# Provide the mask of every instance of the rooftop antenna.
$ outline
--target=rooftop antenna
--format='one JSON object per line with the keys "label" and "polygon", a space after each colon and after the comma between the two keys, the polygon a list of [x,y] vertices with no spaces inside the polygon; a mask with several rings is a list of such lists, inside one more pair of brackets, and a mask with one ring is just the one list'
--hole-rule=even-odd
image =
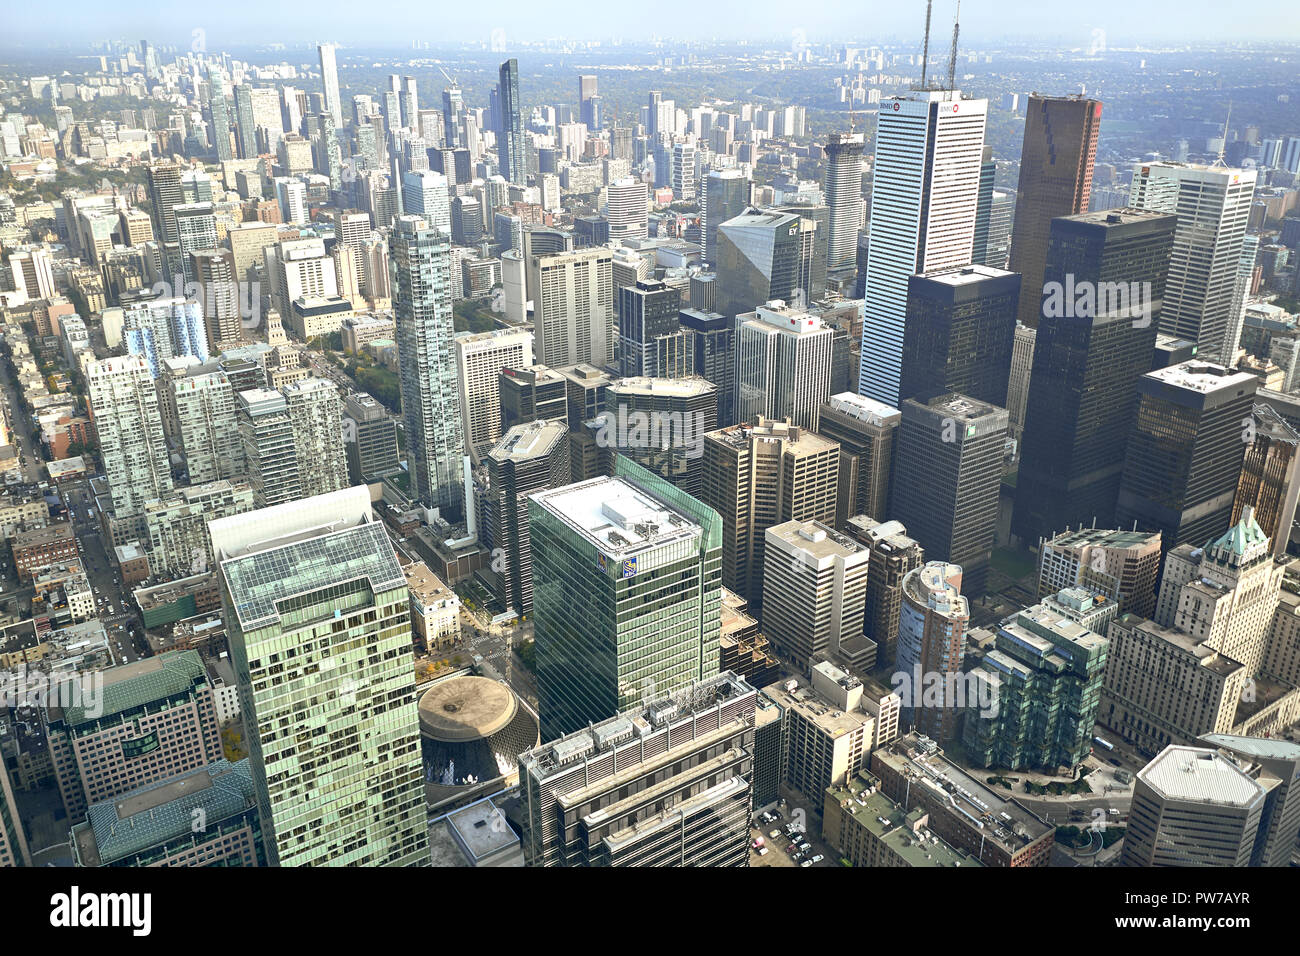
{"label": "rooftop antenna", "polygon": [[947,89],[952,92],[955,88],[955,73],[958,48],[959,28],[960,0],[957,1],[948,71],[947,84]]}
{"label": "rooftop antenna", "polygon": [[920,84],[920,89],[925,89],[927,81],[928,53],[930,34],[933,0],[927,0],[927,10],[925,26],[923,51],[922,62],[922,72]]}
{"label": "rooftop antenna", "polygon": [[1212,165],[1215,167],[1226,167],[1225,154],[1231,114],[1231,100],[1229,102],[1223,130],[1223,134],[1217,159]]}

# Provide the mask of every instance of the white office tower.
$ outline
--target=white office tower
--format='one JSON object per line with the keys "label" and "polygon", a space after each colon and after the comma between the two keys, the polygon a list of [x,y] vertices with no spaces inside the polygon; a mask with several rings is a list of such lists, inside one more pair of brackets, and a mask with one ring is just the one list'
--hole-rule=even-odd
{"label": "white office tower", "polygon": [[696,197],[696,169],[697,155],[695,145],[688,143],[673,144],[671,164],[671,186],[673,190],[674,199],[680,201],[688,201]]}
{"label": "white office tower", "polygon": [[534,311],[535,355],[538,362],[552,368],[556,368],[585,363],[604,369],[614,359],[613,289],[613,254],[609,248],[590,248],[572,252],[532,257],[528,265],[533,277],[529,284],[535,290]]}
{"label": "white office tower", "polygon": [[167,445],[163,429],[157,391],[147,363],[141,355],[127,355],[94,362],[85,368],[88,395],[115,516],[123,517],[139,514],[148,500],[160,497],[173,488]]}
{"label": "white office tower", "polygon": [[360,486],[210,522],[209,530],[222,593],[223,614],[248,738],[262,840],[272,866],[427,866],[429,853],[407,582],[382,524],[373,516],[368,489]]}
{"label": "white office tower", "polygon": [[325,109],[332,116],[336,129],[341,129],[343,125],[340,100],[336,58],[336,47],[332,44],[324,44],[317,46],[320,60]]}
{"label": "white office tower", "polygon": [[178,430],[186,461],[189,484],[197,485],[221,479],[236,478],[244,473],[244,461],[233,387],[223,371],[172,379],[171,386]]}
{"label": "white office tower", "polygon": [[1129,206],[1179,216],[1160,313],[1160,332],[1197,342],[1198,358],[1215,362],[1230,358],[1226,349],[1232,345],[1236,324],[1232,309],[1239,265],[1256,183],[1256,170],[1158,161],[1134,167]]}
{"label": "white office tower", "polygon": [[498,377],[503,368],[521,369],[533,366],[533,335],[525,330],[500,329],[481,333],[462,333],[455,337],[457,375],[466,447],[476,463],[501,437],[501,410]]}
{"label": "white office tower", "polygon": [[820,318],[790,307],[775,299],[753,312],[737,316],[736,404],[738,421],[753,423],[760,418],[789,419],[791,425],[814,430],[818,427],[820,408],[830,399],[833,330],[823,325]]}
{"label": "white office tower", "polygon": [[348,485],[346,455],[342,433],[342,404],[337,387],[333,382],[317,377],[309,377],[281,389],[285,398],[294,440],[302,497],[308,497],[338,490]]}
{"label": "white office tower", "polygon": [[1230,326],[1226,336],[1222,364],[1231,367],[1235,366],[1247,306],[1253,281],[1254,270],[1260,245],[1260,237],[1256,235],[1246,235],[1243,240],[1241,253],[1238,263],[1230,313]]}
{"label": "white office tower", "polygon": [[338,295],[336,264],[333,258],[325,253],[324,242],[319,237],[285,241],[276,246],[268,246],[264,251],[264,264],[272,301],[283,319],[292,316],[292,303],[300,297],[332,297]]}
{"label": "white office tower", "polygon": [[648,237],[648,190],[645,183],[629,177],[617,180],[607,187],[606,215],[609,224],[610,241]]}
{"label": "white office tower", "polygon": [[506,321],[513,325],[520,325],[526,321],[531,304],[527,297],[527,270],[522,253],[513,250],[501,253],[502,282],[504,287],[505,313]]}
{"label": "white office tower", "polygon": [[307,225],[309,221],[305,184],[297,179],[285,177],[274,178],[275,196],[280,208],[283,223],[293,225]]}
{"label": "white office tower", "polygon": [[826,161],[824,188],[825,200],[829,210],[829,232],[827,260],[827,271],[852,270],[856,268],[858,237],[862,221],[863,200],[862,185],[862,159],[864,148],[864,135],[860,133],[831,134],[825,147]]}
{"label": "white office tower", "polygon": [[451,231],[450,202],[447,177],[441,173],[426,169],[408,171],[403,175],[402,188],[403,212],[408,215],[422,216],[434,227],[450,235]]}
{"label": "white office tower", "polygon": [[914,274],[971,263],[988,100],[962,98],[958,90],[932,90],[882,100],[878,115],[866,276],[859,393],[891,405],[898,406],[908,280]]}

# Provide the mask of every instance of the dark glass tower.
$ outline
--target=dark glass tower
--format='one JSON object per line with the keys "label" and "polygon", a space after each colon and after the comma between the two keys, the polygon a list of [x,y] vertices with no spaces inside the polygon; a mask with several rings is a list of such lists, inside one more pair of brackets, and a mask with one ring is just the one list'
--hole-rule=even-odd
{"label": "dark glass tower", "polygon": [[654,279],[647,279],[619,289],[620,309],[619,372],[621,376],[672,377],[667,370],[659,368],[657,342],[661,337],[677,334],[680,330],[678,319],[681,298],[680,291]]}
{"label": "dark glass tower", "polygon": [[694,373],[717,385],[718,408],[717,413],[718,427],[725,428],[735,423],[735,365],[734,332],[726,318],[718,313],[692,309],[680,311],[678,319],[684,336],[684,348],[688,357],[688,366]]}
{"label": "dark glass tower", "polygon": [[500,121],[498,144],[501,173],[511,183],[522,185],[526,184],[527,174],[527,164],[520,96],[518,62],[513,57],[501,64],[499,71]]}
{"label": "dark glass tower", "polygon": [[1114,527],[1115,506],[1136,399],[1137,380],[1150,369],[1176,217],[1128,209],[1059,218],[1053,221],[1027,405],[1011,531],[1030,547],[1073,526]]}
{"label": "dark glass tower", "polygon": [[1231,524],[1233,502],[1241,473],[1247,437],[1254,423],[1251,416],[1259,379],[1254,375],[1203,362],[1193,361],[1148,373],[1138,380],[1138,410],[1129,442],[1117,507],[1117,522],[1119,527],[1161,532],[1164,551],[1184,543],[1202,546]]}
{"label": "dark glass tower", "polygon": [[957,392],[1004,408],[1006,404],[1021,276],[1001,270],[973,265],[909,277],[902,361],[900,398],[914,398],[922,402],[948,392]]}

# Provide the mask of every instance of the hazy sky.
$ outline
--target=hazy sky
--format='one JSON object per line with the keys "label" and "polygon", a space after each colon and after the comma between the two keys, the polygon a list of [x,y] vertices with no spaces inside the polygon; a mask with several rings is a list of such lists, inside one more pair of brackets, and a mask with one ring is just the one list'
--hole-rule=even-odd
{"label": "hazy sky", "polygon": [[[52,4],[5,0],[3,47],[13,42],[74,41],[128,37],[187,47],[194,30],[205,30],[209,48],[253,43],[334,40],[343,43],[409,46],[411,40],[486,40],[495,28],[504,30],[508,41],[559,37],[643,40],[655,34],[674,37],[776,38],[802,30],[810,41],[868,41],[893,37],[920,37],[924,20],[924,0],[814,0],[800,3],[789,0],[648,0],[641,2],[598,0],[491,0],[474,4],[442,0],[218,0],[206,3],[57,0]],[[1038,37],[1053,45],[1089,47],[1096,30],[1103,31],[1110,46],[1159,38],[1182,40],[1251,39],[1300,40],[1300,5],[1293,1],[1227,4],[1220,0],[966,0],[962,5],[962,34],[973,43],[1005,36]],[[941,49],[948,42],[955,0],[936,0],[934,34]]]}

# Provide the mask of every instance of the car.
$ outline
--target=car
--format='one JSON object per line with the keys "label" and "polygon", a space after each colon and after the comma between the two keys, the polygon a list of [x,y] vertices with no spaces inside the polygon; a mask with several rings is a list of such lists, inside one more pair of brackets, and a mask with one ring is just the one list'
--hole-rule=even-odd
{"label": "car", "polygon": [[820,854],[812,856],[811,862],[816,863],[821,862],[824,858],[824,856]]}
{"label": "car", "polygon": [[798,856],[798,849],[794,844],[790,844],[785,848],[787,853],[791,854],[793,856]]}
{"label": "car", "polygon": [[758,849],[758,848],[763,846],[765,841],[762,837],[758,837],[752,841],[752,845],[754,849]]}
{"label": "car", "polygon": [[799,843],[799,848],[802,852],[807,853],[812,849],[810,844],[806,842]]}
{"label": "car", "polygon": [[814,861],[810,859],[806,859],[799,864],[801,868],[806,868],[812,866]]}
{"label": "car", "polygon": [[766,855],[768,851],[767,847],[763,846],[758,848],[757,849],[757,854],[761,856]]}
{"label": "car", "polygon": [[773,829],[769,834],[769,838],[776,839],[781,836],[781,829]]}

